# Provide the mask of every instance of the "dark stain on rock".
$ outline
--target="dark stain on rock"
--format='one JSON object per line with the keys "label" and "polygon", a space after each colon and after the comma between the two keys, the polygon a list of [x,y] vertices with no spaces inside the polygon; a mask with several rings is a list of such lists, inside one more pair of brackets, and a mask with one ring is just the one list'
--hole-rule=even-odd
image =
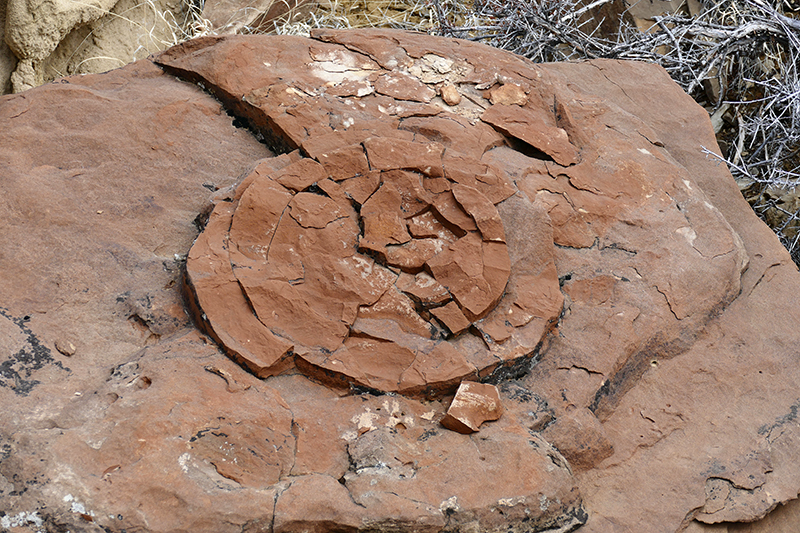
{"label": "dark stain on rock", "polygon": [[0,315],[11,321],[25,338],[23,347],[13,353],[8,355],[6,359],[0,362],[0,386],[10,388],[18,395],[27,396],[40,382],[32,377],[34,372],[48,365],[53,365],[68,372],[69,368],[63,366],[61,362],[54,359],[50,349],[43,345],[39,339],[27,325],[31,318],[28,314],[22,317],[14,317],[6,308],[0,308]]}

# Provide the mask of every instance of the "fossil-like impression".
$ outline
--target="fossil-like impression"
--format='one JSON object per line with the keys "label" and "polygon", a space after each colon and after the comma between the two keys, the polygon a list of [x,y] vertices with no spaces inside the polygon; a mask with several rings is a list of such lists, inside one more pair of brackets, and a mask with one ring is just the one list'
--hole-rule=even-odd
{"label": "fossil-like impression", "polygon": [[[5,523],[55,531],[371,532],[470,532],[587,531],[682,531],[713,523],[754,520],[798,495],[797,359],[800,274],[770,229],[759,223],[727,170],[702,152],[716,141],[708,115],[656,65],[607,60],[539,65],[475,42],[390,30],[319,30],[311,36],[238,36],[196,39],[108,74],[76,77],[1,99],[0,160],[6,226],[0,256],[0,371],[0,501]],[[227,356],[189,323],[183,301]],[[187,299],[180,299],[180,254],[186,253]]]}

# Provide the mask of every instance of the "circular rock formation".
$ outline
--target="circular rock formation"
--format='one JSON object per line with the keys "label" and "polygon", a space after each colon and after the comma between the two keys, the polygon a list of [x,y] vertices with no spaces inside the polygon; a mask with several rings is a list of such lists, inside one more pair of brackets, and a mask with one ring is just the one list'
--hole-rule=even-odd
{"label": "circular rock formation", "polygon": [[[482,376],[533,354],[547,328],[539,327],[533,339],[511,339],[513,330],[527,326],[538,316],[549,324],[558,316],[562,303],[554,268],[545,277],[519,279],[507,293],[510,278],[514,278],[503,222],[495,205],[505,201],[517,191],[505,176],[476,159],[400,129],[393,138],[369,136],[362,141],[319,154],[316,160],[299,156],[262,162],[238,189],[235,202],[218,204],[212,221],[189,255],[188,275],[210,328],[226,348],[262,376],[282,371],[294,360],[301,369],[326,381],[406,394],[434,394],[451,390],[464,378]],[[523,298],[535,292],[546,294],[544,309],[532,309]],[[552,248],[552,237],[543,236]]]}

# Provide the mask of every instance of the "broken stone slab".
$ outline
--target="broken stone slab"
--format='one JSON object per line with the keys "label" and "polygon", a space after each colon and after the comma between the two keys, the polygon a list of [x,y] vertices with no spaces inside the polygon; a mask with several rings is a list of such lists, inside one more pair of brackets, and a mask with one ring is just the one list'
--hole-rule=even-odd
{"label": "broken stone slab", "polygon": [[521,141],[542,152],[564,167],[577,163],[579,151],[571,142],[566,131],[552,124],[553,120],[541,109],[521,108],[515,105],[507,105],[499,103],[492,106],[483,113],[482,120],[496,127],[508,135]]}
{"label": "broken stone slab", "polygon": [[[568,476],[568,466],[558,452],[539,436],[506,428],[486,426],[480,433],[470,436],[451,431],[410,429],[394,432],[384,427],[366,432],[348,444],[348,455],[358,475],[348,472],[344,477],[344,482],[355,502],[367,508],[381,508],[387,511],[377,524],[387,529],[420,524],[440,531],[443,527],[443,520],[450,526],[462,530],[474,529],[494,532],[507,531],[511,524],[513,531],[559,529],[570,531],[586,520],[585,514],[574,507],[575,493],[564,484],[552,482]],[[550,518],[550,511],[556,508],[563,509],[557,519]],[[512,524],[521,524],[517,530]]]}
{"label": "broken stone slab", "polygon": [[502,221],[499,214],[490,200],[476,189],[462,184],[456,184],[452,189],[453,195],[462,207],[474,220],[484,240],[488,241],[505,242],[505,237]]}
{"label": "broken stone slab", "polygon": [[523,87],[516,83],[507,83],[489,90],[489,99],[492,104],[496,104],[524,106],[528,102],[528,97]]}
{"label": "broken stone slab", "polygon": [[[392,122],[376,121],[365,110],[408,106],[385,95],[363,95],[356,108],[344,103],[348,97],[309,93],[310,84],[298,79],[294,87],[270,90],[260,85],[265,73],[258,73],[252,86],[237,88],[206,80],[223,99],[245,90],[245,105],[237,100],[236,106],[257,110],[254,123],[276,124],[264,135],[290,146],[301,144],[308,155],[258,178],[249,178],[233,214],[230,233],[214,237],[231,244],[229,253],[234,272],[253,311],[269,333],[289,344],[301,368],[333,383],[391,391],[425,391],[425,395],[452,393],[460,380],[532,356],[549,328],[540,328],[538,339],[531,343],[532,331],[521,332],[521,338],[505,344],[514,335],[515,325],[502,340],[466,353],[463,359],[448,357],[437,367],[429,351],[443,335],[449,343],[462,336],[480,334],[469,326],[485,317],[499,303],[512,276],[499,206],[516,193],[503,171],[468,154],[454,151],[424,135],[443,130],[446,124],[423,108],[408,124],[410,130],[392,129]],[[310,261],[328,263],[353,259],[395,270],[395,274],[430,275],[441,290],[428,294],[419,284],[403,281],[401,291],[383,286],[377,298],[364,298],[346,275],[316,268]],[[428,347],[410,356],[388,359],[378,374],[358,371],[358,360],[370,365],[380,360],[378,346],[385,346],[390,353],[406,351],[383,344],[399,342],[382,336],[379,342],[358,342],[358,349],[341,350],[342,357],[327,358],[347,344],[353,324],[375,319],[395,321],[403,332],[420,338],[402,343]],[[328,76],[340,62],[344,73],[359,67],[358,52],[348,52],[339,58],[336,46],[312,44],[308,47],[310,77]],[[467,138],[484,149],[502,142],[502,135],[484,123],[472,131],[467,121],[449,121],[459,134],[448,139]],[[192,54],[192,75],[180,68],[183,76],[201,75],[200,55]],[[318,128],[324,109],[328,109],[333,131]],[[292,126],[277,119],[282,112],[293,115]],[[165,62],[179,61],[176,50],[162,56]],[[273,189],[261,208],[253,203]],[[558,312],[554,307],[546,323],[550,325]],[[342,186],[321,180],[326,174]],[[422,117],[431,117],[430,126],[418,121]],[[426,377],[438,376],[436,383],[425,383]],[[299,316],[307,316],[309,325],[300,323]],[[218,312],[204,308],[207,318]],[[305,57],[300,47],[292,54]],[[445,160],[452,177],[445,176]]]}

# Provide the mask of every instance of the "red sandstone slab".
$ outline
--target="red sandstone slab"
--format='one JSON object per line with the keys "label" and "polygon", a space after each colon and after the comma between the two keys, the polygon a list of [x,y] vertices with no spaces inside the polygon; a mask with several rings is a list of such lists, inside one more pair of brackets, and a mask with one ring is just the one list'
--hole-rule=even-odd
{"label": "red sandstone slab", "polygon": [[505,144],[504,136],[484,122],[471,123],[468,119],[452,113],[441,113],[432,117],[425,117],[413,116],[405,119],[399,124],[400,129],[411,131],[423,135],[432,141],[438,142],[444,145],[447,149],[470,155],[471,157],[479,159],[481,155],[490,149]]}
{"label": "red sandstone slab", "polygon": [[422,271],[414,276],[406,273],[401,273],[396,285],[401,291],[412,296],[415,300],[419,300],[423,304],[427,305],[443,303],[451,298],[450,293],[440,284],[426,272]]}
{"label": "red sandstone slab", "polygon": [[343,211],[339,209],[338,204],[333,200],[327,197],[312,193],[301,192],[294,196],[289,203],[289,215],[295,220],[304,228],[310,228],[323,229],[336,220],[347,216]]}
{"label": "red sandstone slab", "polygon": [[423,269],[427,261],[443,250],[449,243],[443,240],[436,238],[415,238],[402,245],[387,245],[385,251],[385,257],[388,265],[398,267],[402,269],[406,272],[418,272]]}
{"label": "red sandstone slab", "polygon": [[348,329],[344,322],[331,317],[322,316],[313,309],[298,290],[289,283],[277,280],[267,280],[255,285],[244,286],[245,292],[261,322],[271,330],[284,337],[293,339],[299,344],[309,347],[320,347],[331,351],[337,349],[348,335]]}
{"label": "red sandstone slab", "polygon": [[387,244],[402,244],[410,241],[411,237],[408,233],[401,208],[402,204],[402,197],[397,188],[391,183],[383,183],[379,189],[365,202],[361,209],[361,214],[364,227],[364,232],[359,241],[361,247],[377,251],[381,251]]}
{"label": "red sandstone slab", "polygon": [[380,171],[371,171],[366,174],[344,180],[341,184],[347,195],[360,204],[364,204],[367,200],[378,188],[380,184]]}
{"label": "red sandstone slab", "polygon": [[[473,321],[486,315],[496,304],[502,296],[510,271],[506,251],[505,260],[503,253],[504,247],[503,243],[485,243],[476,233],[470,233],[451,245],[427,263],[435,279],[451,292],[466,316]],[[490,253],[484,253],[485,246]]]}
{"label": "red sandstone slab", "polygon": [[408,100],[427,103],[436,95],[435,90],[422,83],[416,78],[400,72],[389,72],[378,77],[374,85],[376,92],[400,100]]}
{"label": "red sandstone slab", "polygon": [[473,218],[484,240],[488,241],[505,242],[505,234],[502,221],[499,214],[491,201],[478,190],[463,184],[458,184],[454,186],[452,191],[455,198],[466,212]]}
{"label": "red sandstone slab", "polygon": [[308,159],[302,159],[271,174],[271,178],[284,186],[297,192],[305,190],[316,182],[324,180],[327,176],[323,167],[315,161]]}
{"label": "red sandstone slab", "polygon": [[493,204],[497,204],[506,199],[517,192],[516,188],[503,173],[497,169],[459,151],[460,146],[453,150],[448,149],[443,156],[443,163],[446,177],[455,182],[475,188],[487,197]]}
{"label": "red sandstone slab", "polygon": [[[353,50],[360,45],[414,73],[452,60],[467,100],[467,85],[536,81],[527,105],[553,119],[580,148],[585,166],[571,173],[515,142],[486,151],[483,160],[522,190],[496,205],[505,229],[511,274],[502,301],[482,320],[514,327],[503,344],[464,331],[456,340],[430,340],[404,332],[389,318],[348,328],[352,337],[373,333],[416,354],[393,395],[362,395],[347,388],[370,382],[357,365],[337,374],[321,347],[314,367],[310,349],[294,342],[298,371],[335,386],[333,390],[295,374],[261,381],[231,363],[181,318],[180,259],[197,235],[192,220],[208,208],[209,189],[228,186],[266,154],[264,146],[242,142],[245,131],[232,128],[226,110],[246,118],[268,142],[332,133],[352,146],[370,135],[387,137],[402,117],[433,111],[420,104],[377,95],[327,100],[317,68],[337,55],[311,57],[307,40],[282,36],[199,39],[165,55],[170,71],[193,83],[177,83],[145,61],[102,76],[85,76],[0,99],[0,148],[7,166],[1,199],[11,232],[2,232],[3,340],[19,377],[0,376],[5,440],[15,450],[7,479],[28,489],[2,499],[8,509],[48,509],[44,526],[84,527],[61,495],[87,495],[97,527],[113,530],[238,530],[263,523],[282,531],[335,529],[438,530],[574,529],[584,519],[581,496],[592,513],[585,531],[699,528],[698,521],[753,520],[798,494],[796,423],[792,423],[797,366],[788,347],[796,345],[798,274],[787,253],[747,206],[726,169],[696,150],[715,143],[708,117],[656,66],[613,61],[536,65],[475,43],[388,31],[338,32]],[[352,211],[323,229],[304,228],[288,215],[273,236],[265,266],[290,273],[301,300],[312,297],[304,259],[326,264],[340,257],[358,257],[359,214]],[[472,438],[437,427],[444,408],[434,396],[453,391],[458,381],[491,375],[501,383],[507,415]],[[186,265],[215,278],[201,286],[212,309],[245,320],[248,301],[215,296],[231,274],[223,264]],[[348,324],[355,314],[349,302],[316,294],[311,310]],[[559,195],[591,227],[592,245],[573,248],[552,243],[585,242],[549,195]],[[532,417],[546,403],[552,423],[545,435],[559,443],[575,469],[536,432]],[[212,223],[206,228],[218,249],[235,252],[225,227]],[[247,338],[215,338],[236,360]],[[68,362],[54,349],[66,335],[78,349]],[[294,356],[268,367],[248,366],[263,375],[290,369]],[[47,474],[66,468],[77,475],[50,484]],[[473,377],[458,369],[456,355],[476,365]],[[504,270],[483,247],[484,269]],[[573,297],[562,317],[558,304],[562,288]],[[334,186],[319,186],[336,203],[344,201]],[[25,367],[30,352],[38,355],[42,368]],[[685,450],[711,449],[711,457],[687,455]],[[201,93],[196,81],[219,96],[217,101]],[[451,182],[441,177],[436,192],[448,191]],[[308,412],[328,417],[317,428]],[[229,190],[211,200],[230,204]],[[417,316],[427,315],[419,301],[412,298]],[[305,446],[319,434],[327,435],[316,447]],[[532,353],[539,362],[525,374]],[[97,490],[98,479],[114,490]]]}
{"label": "red sandstone slab", "polygon": [[327,152],[318,154],[316,157],[323,166],[329,177],[335,181],[339,181],[358,176],[366,175],[369,171],[369,166],[364,149],[361,144],[355,144]]}
{"label": "red sandstone slab", "polygon": [[413,142],[381,137],[372,137],[364,141],[371,170],[390,170],[399,169],[416,170],[428,176],[435,177],[443,176],[442,159],[444,148],[441,144],[433,142]]}
{"label": "red sandstone slab", "polygon": [[277,228],[282,216],[293,196],[291,192],[268,176],[256,178],[243,194],[235,212],[232,217],[230,231],[238,251],[252,259],[263,257],[267,254],[270,242]]}
{"label": "red sandstone slab", "polygon": [[473,218],[464,211],[456,200],[452,192],[448,191],[440,194],[435,197],[433,201],[433,205],[436,211],[444,221],[448,222],[455,231],[468,232],[477,230],[477,226]]}
{"label": "red sandstone slab", "polygon": [[450,331],[452,335],[457,335],[467,329],[471,324],[461,311],[456,303],[451,301],[442,307],[434,308],[431,309],[431,313],[445,325]]}

